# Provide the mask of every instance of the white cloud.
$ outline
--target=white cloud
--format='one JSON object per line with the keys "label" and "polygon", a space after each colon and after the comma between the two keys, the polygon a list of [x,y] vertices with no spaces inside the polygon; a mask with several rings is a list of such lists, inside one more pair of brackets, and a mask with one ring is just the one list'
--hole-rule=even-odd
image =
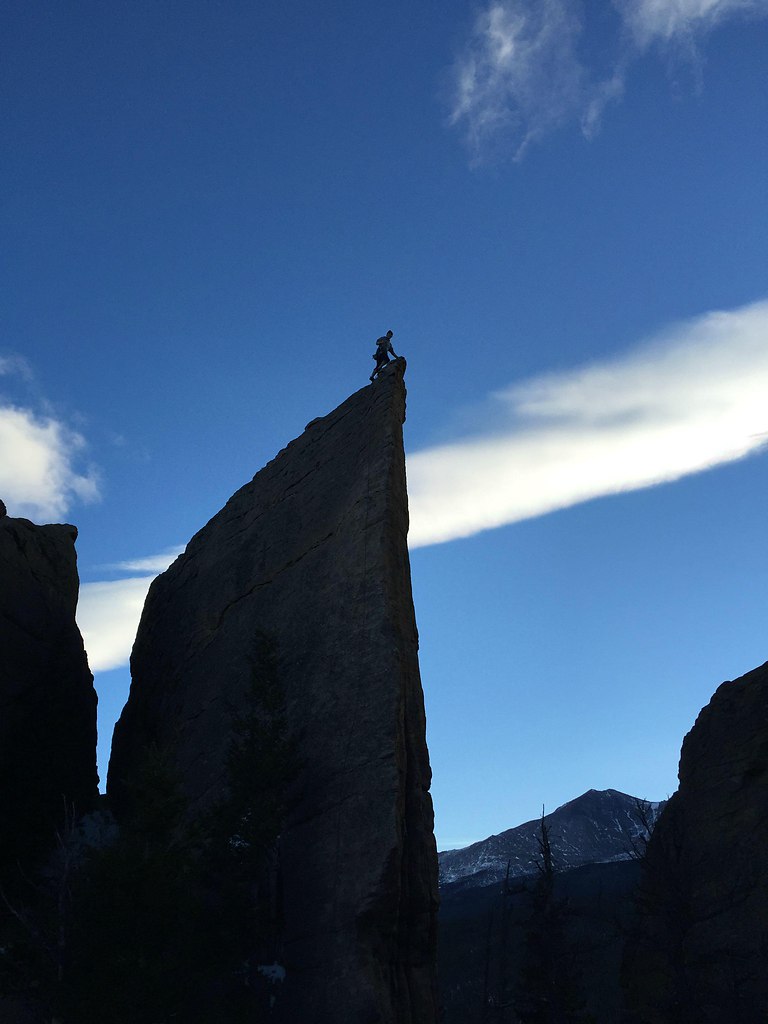
{"label": "white cloud", "polygon": [[85,447],[84,437],[51,416],[39,416],[31,410],[13,405],[1,405],[0,410],[0,494],[8,505],[9,514],[26,516],[38,520],[62,520],[74,499],[90,502],[100,498],[96,471],[78,472],[73,465]]}
{"label": "white cloud", "polygon": [[477,17],[471,41],[456,66],[456,83],[451,122],[464,127],[467,141],[476,159],[480,159],[490,146],[500,143],[512,146],[515,158],[520,158],[531,143],[580,110],[585,85],[583,69],[576,55],[576,43],[582,28],[576,10],[568,0],[495,0]]}
{"label": "white cloud", "polygon": [[116,563],[112,568],[148,574],[118,580],[87,583],[81,586],[77,614],[77,619],[84,641],[91,670],[95,673],[120,667],[128,663],[149,586],[157,574],[165,570],[183,550],[180,546],[159,554]]}
{"label": "white cloud", "polygon": [[614,4],[620,12],[638,47],[642,50],[654,41],[669,42],[677,37],[690,36],[710,30],[726,18],[740,14],[759,15],[768,13],[768,0],[614,0]]}
{"label": "white cloud", "polygon": [[611,71],[597,73],[580,57],[579,46],[585,25],[583,0],[492,0],[477,17],[470,38],[455,65],[450,122],[462,130],[475,164],[501,151],[511,151],[516,161],[522,158],[529,146],[565,122],[579,122],[587,139],[598,133],[606,105],[619,101],[625,90],[627,70],[632,61],[652,44],[682,43],[682,51],[695,60],[697,40],[724,20],[739,15],[763,16],[768,14],[768,0],[613,0],[615,19],[613,39],[600,43]]}
{"label": "white cloud", "polygon": [[0,375],[4,375],[17,374],[27,380],[32,380],[32,371],[27,361],[22,357],[18,355],[10,355],[8,356],[0,356]]}
{"label": "white cloud", "polygon": [[184,546],[172,548],[158,554],[124,561],[112,564],[109,568],[123,571],[152,573],[156,574],[162,572],[184,551]]}
{"label": "white cloud", "polygon": [[91,672],[107,671],[127,664],[148,590],[154,576],[142,576],[113,581],[87,583],[81,586],[77,614],[77,619],[87,653]]}
{"label": "white cloud", "polygon": [[626,356],[576,370],[532,379],[492,396],[488,404],[489,417],[502,417],[503,426],[488,434],[420,451],[408,457],[408,479],[411,519],[410,544],[412,548],[450,540],[561,509],[589,499],[671,481],[758,452],[768,439],[768,300],[727,312],[714,312],[668,328]]}
{"label": "white cloud", "polygon": [[600,129],[605,108],[611,103],[620,101],[623,96],[625,87],[625,74],[623,66],[618,66],[611,77],[590,87],[585,93],[580,114],[580,124],[584,138],[591,139],[597,135]]}

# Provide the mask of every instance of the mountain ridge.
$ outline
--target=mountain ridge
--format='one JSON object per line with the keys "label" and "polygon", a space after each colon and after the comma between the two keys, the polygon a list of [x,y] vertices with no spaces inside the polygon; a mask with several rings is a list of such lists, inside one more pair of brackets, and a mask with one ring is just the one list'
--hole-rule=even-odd
{"label": "mountain ridge", "polygon": [[[563,871],[586,864],[631,859],[644,844],[666,801],[646,801],[614,789],[600,790],[591,789],[545,815],[543,819],[549,830],[556,870]],[[541,822],[541,818],[531,820],[460,849],[438,853],[441,888],[460,886],[475,887],[495,884],[506,876],[509,865],[510,878],[530,875],[537,871]]]}

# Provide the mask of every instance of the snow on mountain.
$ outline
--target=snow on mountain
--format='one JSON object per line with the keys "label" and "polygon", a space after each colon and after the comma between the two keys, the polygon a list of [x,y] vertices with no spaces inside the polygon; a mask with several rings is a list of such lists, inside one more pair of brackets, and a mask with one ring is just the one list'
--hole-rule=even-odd
{"label": "snow on mountain", "polygon": [[[586,864],[625,860],[639,854],[665,802],[650,802],[611,789],[603,791],[592,790],[558,808],[543,819],[547,826],[556,870],[563,871]],[[541,822],[538,818],[462,849],[440,852],[440,886],[460,883],[465,887],[487,886],[503,880],[509,867],[509,878],[529,875],[537,871]]]}

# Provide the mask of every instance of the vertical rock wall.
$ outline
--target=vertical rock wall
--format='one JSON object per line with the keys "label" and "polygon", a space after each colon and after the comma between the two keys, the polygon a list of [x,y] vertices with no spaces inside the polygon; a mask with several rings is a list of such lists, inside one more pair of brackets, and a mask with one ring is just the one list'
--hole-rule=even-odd
{"label": "vertical rock wall", "polygon": [[0,534],[0,868],[13,871],[18,862],[26,866],[53,846],[66,804],[81,813],[90,809],[97,795],[96,752],[96,697],[75,615],[79,584],[75,551],[76,527],[64,525],[37,526],[26,520],[7,517],[2,506]]}
{"label": "vertical rock wall", "polygon": [[680,787],[663,812],[651,838],[644,867],[641,932],[627,959],[629,1021],[647,1024],[732,1024],[754,1024],[764,1020],[768,1004],[768,727],[768,663],[734,681],[722,683],[683,742],[679,771]]}
{"label": "vertical rock wall", "polygon": [[428,758],[407,545],[408,516],[402,429],[405,413],[404,360],[397,360],[374,384],[356,393],[328,416],[314,421],[249,483],[192,539],[183,555],[151,586],[133,653],[131,695],[115,731],[108,790],[118,813],[127,806],[142,754],[152,742],[170,751],[193,816],[202,813],[223,796],[233,708],[242,707],[258,646],[266,635],[273,648],[300,770],[280,844],[285,979],[276,1006],[277,1019],[305,1024],[429,1024],[436,1019],[434,977],[437,876]]}

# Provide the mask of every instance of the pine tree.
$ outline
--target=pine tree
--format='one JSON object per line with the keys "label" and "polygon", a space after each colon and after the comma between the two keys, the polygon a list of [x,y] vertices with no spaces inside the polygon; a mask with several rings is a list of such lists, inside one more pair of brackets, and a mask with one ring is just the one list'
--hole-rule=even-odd
{"label": "pine tree", "polygon": [[556,873],[549,831],[542,811],[538,842],[539,848],[538,877],[530,893],[530,911],[526,921],[523,959],[515,1006],[521,1024],[592,1024],[594,1018],[586,1011],[576,953],[567,933],[567,926],[570,915],[568,901],[556,895]]}

